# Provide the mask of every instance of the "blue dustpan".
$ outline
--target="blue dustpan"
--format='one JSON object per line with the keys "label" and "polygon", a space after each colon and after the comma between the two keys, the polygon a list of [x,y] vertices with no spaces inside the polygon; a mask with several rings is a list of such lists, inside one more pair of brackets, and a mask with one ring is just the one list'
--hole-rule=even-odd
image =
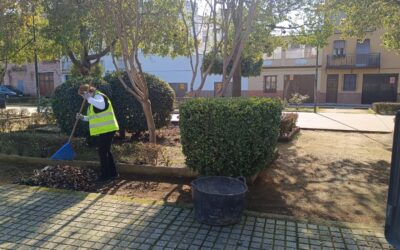
{"label": "blue dustpan", "polygon": [[[64,145],[55,153],[49,158],[52,160],[73,160],[76,158],[76,154],[73,149],[72,147],[71,140],[75,131],[77,124],[79,120],[77,118],[76,120],[70,136],[68,142]],[[81,105],[81,107],[79,113],[81,113],[85,103],[85,99],[84,99]]]}
{"label": "blue dustpan", "polygon": [[68,142],[60,148],[57,152],[52,155],[50,159],[53,160],[72,160],[76,158],[76,154],[74,151],[70,142]]}

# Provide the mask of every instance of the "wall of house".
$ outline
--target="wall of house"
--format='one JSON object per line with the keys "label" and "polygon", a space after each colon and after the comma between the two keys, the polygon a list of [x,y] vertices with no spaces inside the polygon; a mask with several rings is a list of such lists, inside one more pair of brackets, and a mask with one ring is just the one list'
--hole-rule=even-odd
{"label": "wall of house", "polygon": [[[169,83],[185,83],[188,87],[188,91],[190,91],[190,84],[192,77],[192,72],[189,58],[180,56],[174,58],[170,57],[164,57],[153,55],[146,55],[140,54],[139,58],[143,68],[146,73],[152,74]],[[214,86],[216,82],[221,82],[222,76],[220,75],[208,75],[201,94],[203,96],[214,96]],[[115,71],[115,67],[112,60],[111,56],[106,56],[101,59],[101,63],[104,67],[106,73]],[[62,79],[65,81],[72,64],[66,57],[61,60],[62,64]],[[248,78],[242,76],[242,85],[243,95],[245,94],[248,88]],[[200,85],[201,74],[200,70],[201,64],[199,67],[194,87],[195,91]],[[123,70],[124,67],[122,61],[118,61],[118,67]]]}
{"label": "wall of house", "polygon": [[[318,103],[326,103],[327,79],[329,74],[338,75],[338,80],[337,103],[342,104],[361,104],[362,100],[363,83],[365,74],[391,74],[400,75],[400,55],[383,47],[381,43],[382,39],[382,31],[376,31],[367,34],[366,39],[370,39],[370,53],[380,53],[380,67],[374,68],[327,68],[328,56],[333,54],[334,44],[334,40],[343,40],[340,34],[335,34],[328,39],[328,45],[324,48],[320,50],[320,56],[319,61],[321,66],[319,70],[318,89]],[[264,67],[260,76],[249,78],[249,88],[248,95],[253,96],[264,96],[269,97],[282,96],[284,85],[284,75],[300,75],[315,74],[315,53],[302,53],[306,50],[302,47],[294,51],[289,49],[285,51],[278,47],[271,55],[264,58]],[[264,93],[264,75],[277,75],[277,93]],[[357,74],[356,87],[355,91],[347,91],[343,89],[344,83],[344,74]],[[345,55],[356,55],[357,39],[353,38],[345,39]],[[397,79],[397,87],[398,101],[400,101],[400,83]]]}
{"label": "wall of house", "polygon": [[[264,57],[263,69],[260,75],[256,77],[250,77],[248,87],[248,96],[271,97],[284,97],[284,86],[285,78],[286,74],[288,77],[296,75],[314,75],[315,73],[316,58],[317,52],[315,48],[312,48],[302,45],[295,48],[289,46],[286,50],[281,47],[276,48],[272,54]],[[277,90],[273,93],[264,92],[264,76],[269,76],[277,76]],[[321,77],[321,65],[322,53],[319,56],[319,84]]]}
{"label": "wall of house", "polygon": [[[5,77],[5,84],[13,86],[22,91],[27,95],[36,96],[36,88],[35,71],[34,64],[25,64],[20,66],[12,64],[7,66],[7,71]],[[38,64],[38,72],[43,73],[54,72],[54,89],[62,83],[62,75],[60,63],[59,61],[50,61],[48,62],[42,62]]]}
{"label": "wall of house", "polygon": [[[334,47],[334,40],[343,40],[340,34],[335,34],[328,39],[328,45],[323,50],[322,66],[323,64],[322,72],[321,87],[320,92],[324,95],[326,94],[327,82],[327,78],[328,74],[336,74],[339,76],[338,93],[338,103],[343,104],[361,104],[363,84],[363,78],[364,74],[400,74],[400,56],[393,51],[387,49],[382,46],[382,31],[380,30],[374,32],[370,32],[366,35],[366,39],[370,39],[370,53],[380,53],[380,68],[367,68],[345,69],[326,69],[328,55],[332,55]],[[344,74],[357,74],[357,83],[355,91],[347,91],[343,90],[344,80]],[[346,54],[356,54],[357,39],[353,38],[347,38],[345,46]],[[398,101],[400,101],[400,84],[396,83],[398,87],[397,89],[398,93]]]}
{"label": "wall of house", "polygon": [[[289,76],[300,75],[315,75],[315,67],[293,68],[266,68],[264,67],[260,76],[254,77],[249,77],[249,88],[247,94],[248,96],[271,97],[279,97],[283,98],[285,96],[283,95],[284,89],[285,75]],[[264,76],[269,76],[267,75],[277,76],[277,89],[276,93],[266,93],[264,90]],[[319,66],[319,78],[318,83],[321,84],[321,69]]]}
{"label": "wall of house", "polygon": [[[391,51],[383,47],[382,43],[383,39],[383,33],[381,29],[376,31],[367,33],[365,38],[370,40],[370,53],[381,53],[381,69],[392,69],[399,70],[400,66],[400,58],[399,54],[394,51]],[[328,39],[328,44],[323,48],[323,52],[324,56],[322,59],[322,64],[326,66],[327,55],[332,55],[333,51],[334,41],[337,40],[343,40],[340,33],[336,33]],[[345,38],[346,44],[346,54],[356,54],[356,50],[357,38]]]}

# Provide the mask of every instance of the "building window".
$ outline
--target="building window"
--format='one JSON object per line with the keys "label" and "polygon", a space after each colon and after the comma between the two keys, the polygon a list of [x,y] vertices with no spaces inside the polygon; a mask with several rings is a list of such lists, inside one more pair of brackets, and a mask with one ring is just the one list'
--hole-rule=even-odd
{"label": "building window", "polygon": [[275,93],[277,89],[277,76],[264,76],[264,92],[269,93]]}
{"label": "building window", "polygon": [[345,74],[344,76],[344,80],[343,91],[356,91],[356,87],[358,85],[356,84],[357,78],[356,74]]}
{"label": "building window", "polygon": [[334,42],[333,55],[336,56],[345,56],[345,41],[343,40],[335,40]]}

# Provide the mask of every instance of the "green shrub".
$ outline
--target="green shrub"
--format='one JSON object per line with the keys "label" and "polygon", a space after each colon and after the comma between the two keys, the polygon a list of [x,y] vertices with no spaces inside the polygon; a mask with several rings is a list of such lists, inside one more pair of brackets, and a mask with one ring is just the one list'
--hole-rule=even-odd
{"label": "green shrub", "polygon": [[[23,132],[13,132],[11,133],[0,133],[0,153],[7,154],[24,156],[35,157],[47,158],[52,155],[67,142],[68,138],[67,136],[63,136],[44,134],[38,134]],[[87,151],[87,147],[83,139],[76,139],[73,141],[74,149],[78,154],[82,151]]]}
{"label": "green shrub", "polygon": [[[101,79],[96,78],[82,77],[77,77],[69,80],[57,87],[54,92],[54,96],[52,98],[52,107],[54,115],[56,119],[57,124],[60,128],[63,133],[69,134],[71,133],[73,126],[75,122],[76,113],[79,112],[80,107],[83,100],[81,96],[78,95],[79,86],[83,84],[90,83],[108,96],[112,99],[111,90],[110,86],[106,82]],[[88,128],[88,124],[85,122],[79,122],[75,134],[77,136],[89,136]],[[87,102],[82,113],[86,115],[87,107]]]}
{"label": "green shrub", "polygon": [[293,93],[291,99],[289,99],[289,103],[291,104],[295,104],[298,111],[299,108],[299,105],[303,103],[309,99],[309,96],[307,95],[302,95],[298,93],[294,93],[294,95]]}
{"label": "green shrub", "polygon": [[113,145],[112,151],[117,162],[121,162],[135,164],[139,164],[157,166],[158,164],[158,160],[162,155],[162,146],[148,143],[125,143],[118,145]]}
{"label": "green shrub", "polygon": [[[139,133],[147,130],[147,125],[142,106],[134,97],[124,89],[116,74],[110,74],[105,77],[105,80],[111,84],[113,94],[119,98],[113,98],[113,104],[119,124],[121,129],[124,129],[129,132]],[[171,112],[173,111],[173,106],[175,98],[175,94],[171,87],[167,83],[152,75],[145,74],[145,78],[148,85],[151,104],[156,128],[161,128],[169,124]],[[131,84],[126,73],[123,78],[127,84]]]}
{"label": "green shrub", "polygon": [[384,115],[395,115],[400,109],[400,103],[379,102],[377,103],[373,103],[372,108],[376,113]]}
{"label": "green shrub", "polygon": [[251,176],[261,170],[273,159],[274,153],[279,135],[279,127],[282,108],[282,104],[280,100],[276,99],[262,98],[232,98],[210,99],[199,98],[186,101],[181,104],[180,115],[181,140],[188,167],[204,175],[245,176]]}
{"label": "green shrub", "polygon": [[289,134],[296,126],[296,125],[298,118],[298,114],[296,113],[284,113],[283,115],[282,113],[280,124],[280,136],[284,136]]}

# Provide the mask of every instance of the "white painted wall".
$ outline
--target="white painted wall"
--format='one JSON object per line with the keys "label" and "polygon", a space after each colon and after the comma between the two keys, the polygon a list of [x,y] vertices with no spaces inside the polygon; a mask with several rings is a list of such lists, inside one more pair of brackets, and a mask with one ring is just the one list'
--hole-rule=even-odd
{"label": "white painted wall", "polygon": [[[192,77],[192,73],[190,65],[190,60],[186,57],[182,57],[182,56],[174,58],[168,57],[163,57],[152,55],[145,56],[140,54],[139,59],[142,64],[143,70],[147,73],[152,74],[169,83],[188,83],[188,89],[190,89],[189,85]],[[203,90],[209,91],[214,90],[214,82],[221,82],[222,76],[220,75],[209,75],[204,86]],[[106,56],[102,58],[102,63],[105,69],[105,72],[111,72],[115,71],[115,69],[111,56]],[[242,78],[242,90],[248,90],[248,78]],[[196,79],[195,88],[200,85],[200,69],[198,75]],[[63,80],[65,80],[65,76],[68,70],[66,65],[70,65],[68,61],[65,64]],[[201,66],[199,64],[199,69]]]}

